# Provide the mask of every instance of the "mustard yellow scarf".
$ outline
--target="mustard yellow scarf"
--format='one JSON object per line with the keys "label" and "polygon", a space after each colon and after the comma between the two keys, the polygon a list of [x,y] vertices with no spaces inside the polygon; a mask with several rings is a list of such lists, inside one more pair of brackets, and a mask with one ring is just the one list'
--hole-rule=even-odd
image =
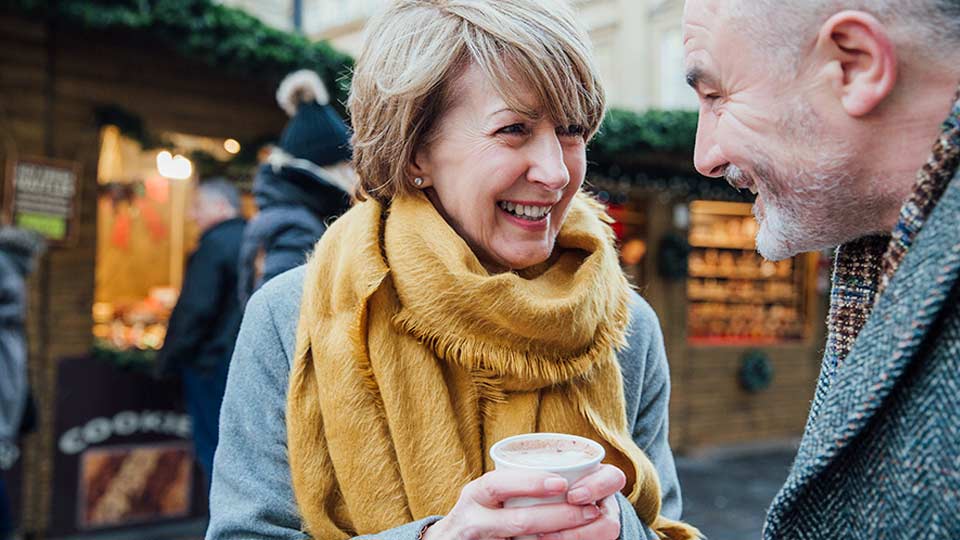
{"label": "mustard yellow scarf", "polygon": [[428,516],[446,513],[453,507],[463,486],[493,468],[486,450],[503,437],[535,431],[565,432],[592,438],[606,446],[607,460],[628,474],[627,495],[643,521],[666,538],[695,538],[694,529],[659,516],[660,492],[656,470],[630,437],[616,349],[625,343],[629,292],[602,211],[584,196],[576,197],[558,239],[555,259],[524,275],[509,273],[491,276],[425,197],[398,198],[388,210],[373,200],[355,206],[326,232],[308,263],[287,410],[289,458],[295,495],[308,534],[326,540],[380,532]]}

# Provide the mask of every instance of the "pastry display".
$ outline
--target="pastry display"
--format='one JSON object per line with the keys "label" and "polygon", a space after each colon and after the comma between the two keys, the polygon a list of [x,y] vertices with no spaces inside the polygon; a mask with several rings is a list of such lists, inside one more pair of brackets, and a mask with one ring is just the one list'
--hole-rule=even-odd
{"label": "pastry display", "polygon": [[755,250],[756,223],[753,217],[728,205],[720,205],[721,212],[712,213],[695,207],[691,215],[689,238],[691,249],[688,261],[688,337],[692,342],[729,343],[770,343],[802,340],[805,332],[803,275],[800,259],[789,259],[776,262],[764,260]]}
{"label": "pastry display", "polygon": [[84,453],[81,470],[82,491],[81,510],[81,526],[85,528],[96,528],[184,516],[189,512],[192,483],[192,459],[188,449],[181,446],[165,446],[121,449],[93,449]]}

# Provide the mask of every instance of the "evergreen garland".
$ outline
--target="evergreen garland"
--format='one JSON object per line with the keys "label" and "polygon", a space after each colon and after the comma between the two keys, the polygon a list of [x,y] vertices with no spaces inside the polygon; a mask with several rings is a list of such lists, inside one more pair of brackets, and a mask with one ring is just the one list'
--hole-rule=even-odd
{"label": "evergreen garland", "polygon": [[698,115],[696,111],[652,109],[641,113],[619,109],[613,109],[608,112],[597,136],[591,144],[591,158],[607,161],[614,157],[646,152],[683,153],[692,155],[696,137]]}
{"label": "evergreen garland", "polygon": [[324,42],[311,42],[302,36],[271,28],[252,16],[240,10],[216,4],[209,0],[0,0],[0,10],[16,12],[57,22],[83,31],[126,30],[146,33],[187,58],[200,59],[212,67],[235,75],[278,82],[289,72],[303,68],[314,69],[327,84],[331,92],[332,102],[343,111],[348,85],[347,77],[353,64],[351,57],[336,50]]}

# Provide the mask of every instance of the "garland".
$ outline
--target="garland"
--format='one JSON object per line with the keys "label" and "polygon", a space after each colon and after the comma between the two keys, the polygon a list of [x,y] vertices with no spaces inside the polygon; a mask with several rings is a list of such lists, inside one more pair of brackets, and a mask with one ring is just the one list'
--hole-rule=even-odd
{"label": "garland", "polygon": [[696,111],[651,109],[641,113],[620,109],[613,109],[608,112],[597,136],[591,144],[591,159],[607,162],[614,161],[616,157],[627,157],[628,159],[638,153],[650,152],[677,153],[689,154],[691,158],[696,138],[698,115]]}
{"label": "garland", "polygon": [[125,30],[145,33],[186,57],[200,59],[212,67],[236,75],[278,83],[288,72],[307,67],[318,73],[331,91],[332,103],[343,111],[348,85],[346,78],[354,62],[351,57],[336,50],[325,42],[312,42],[300,35],[288,33],[269,27],[254,17],[240,10],[216,4],[209,0],[0,0],[0,10],[21,13],[82,30],[100,31],[109,30]]}

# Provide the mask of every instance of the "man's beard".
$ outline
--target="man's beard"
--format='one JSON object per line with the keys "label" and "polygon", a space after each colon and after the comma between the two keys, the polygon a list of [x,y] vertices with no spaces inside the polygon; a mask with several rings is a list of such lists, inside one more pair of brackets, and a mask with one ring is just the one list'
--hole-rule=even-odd
{"label": "man's beard", "polygon": [[850,160],[849,155],[841,149],[823,146],[816,162],[807,167],[798,167],[792,171],[773,169],[774,161],[757,149],[752,152],[758,157],[749,174],[733,165],[728,166],[725,176],[731,184],[744,179],[752,181],[759,191],[758,201],[752,209],[760,226],[756,237],[757,251],[768,260],[782,260],[804,252],[829,248],[851,239],[852,229],[856,228],[855,220],[860,218],[861,214],[853,197],[852,175],[847,169]]}

